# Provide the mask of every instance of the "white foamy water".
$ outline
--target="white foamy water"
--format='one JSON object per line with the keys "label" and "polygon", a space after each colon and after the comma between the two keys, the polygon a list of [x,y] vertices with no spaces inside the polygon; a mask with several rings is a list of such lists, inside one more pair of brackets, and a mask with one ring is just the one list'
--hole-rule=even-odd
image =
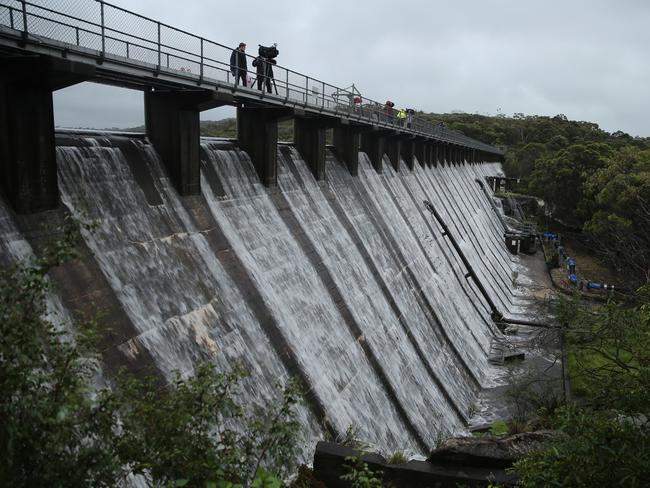
{"label": "white foamy water", "polygon": [[[202,146],[201,197],[178,197],[154,149],[144,140],[87,133],[67,135],[66,144],[57,148],[61,199],[74,215],[96,220],[99,228],[82,236],[134,330],[117,349],[137,362],[144,349],[165,378],[170,379],[174,370],[190,375],[199,362],[206,361],[225,371],[238,361],[252,374],[242,385],[243,396],[253,404],[273,396],[276,384],[297,373],[323,410],[311,404],[300,408],[305,459],[310,456],[315,442],[325,435],[319,421],[327,422],[340,434],[354,424],[361,438],[388,451],[403,449],[423,453],[418,440],[431,447],[441,434],[464,432],[468,409],[476,403],[480,390],[500,382],[504,373],[487,362],[487,350],[496,330],[483,297],[466,275],[461,260],[422,201],[429,200],[437,208],[498,307],[505,313],[521,313],[528,303],[524,291],[512,288],[511,273],[516,270],[525,284],[525,267],[504,248],[501,224],[475,179],[500,172],[500,164],[450,166],[396,171],[384,160],[384,174],[377,174],[364,153],[360,153],[359,177],[351,177],[344,165],[328,154],[325,181],[317,182],[295,148],[282,147],[278,154],[278,188],[263,188],[247,153],[205,139]],[[0,217],[0,251],[3,256],[29,256],[30,248],[3,207]]]}

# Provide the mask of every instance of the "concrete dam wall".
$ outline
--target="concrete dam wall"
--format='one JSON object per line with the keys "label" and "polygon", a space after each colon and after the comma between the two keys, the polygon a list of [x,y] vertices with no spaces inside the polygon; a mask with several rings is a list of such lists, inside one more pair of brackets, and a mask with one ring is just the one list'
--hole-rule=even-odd
{"label": "concrete dam wall", "polygon": [[84,231],[81,258],[52,273],[53,289],[50,307],[60,320],[70,319],[75,311],[99,310],[109,332],[103,353],[108,371],[123,365],[135,370],[149,367],[168,380],[176,369],[189,374],[200,361],[209,361],[224,371],[239,361],[251,374],[242,385],[251,403],[271,396],[276,385],[295,375],[307,394],[300,413],[306,446],[311,448],[319,437],[342,435],[350,425],[357,426],[360,438],[389,450],[406,449],[423,453],[443,434],[458,434],[466,430],[470,406],[476,402],[480,391],[498,382],[502,372],[487,361],[490,340],[500,333],[490,318],[490,311],[446,236],[421,202],[428,199],[441,214],[494,301],[505,314],[523,314],[530,300],[511,285],[513,270],[525,277],[527,269],[505,249],[501,224],[475,179],[501,172],[499,163],[406,168],[396,173],[388,160],[378,175],[363,152],[359,154],[359,176],[353,177],[328,149],[325,180],[318,182],[294,147],[282,144],[278,151],[278,187],[263,187],[247,154],[224,140],[203,139],[201,147],[201,195],[181,198],[171,184],[153,147],[141,137],[57,133],[57,165],[61,210],[17,218],[5,203],[0,204],[0,259],[4,264],[36,253],[45,240],[39,224],[59,220],[65,212],[99,224],[93,232]]}

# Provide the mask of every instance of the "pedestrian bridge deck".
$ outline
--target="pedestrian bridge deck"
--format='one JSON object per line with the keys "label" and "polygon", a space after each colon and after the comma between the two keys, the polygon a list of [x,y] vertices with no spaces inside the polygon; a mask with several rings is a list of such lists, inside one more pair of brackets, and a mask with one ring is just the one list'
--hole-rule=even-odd
{"label": "pedestrian bridge deck", "polygon": [[[93,81],[141,89],[198,91],[207,90],[215,92],[218,99],[233,105],[289,107],[299,112],[340,119],[344,122],[377,127],[491,153],[500,157],[503,153],[496,148],[415,116],[408,127],[399,125],[397,120],[384,114],[382,104],[364,97],[361,104],[352,103],[355,93],[279,65],[275,65],[274,94],[235,84],[230,65],[231,48],[99,0],[34,0],[30,1],[0,0],[0,49],[6,52],[61,56],[73,61],[95,65]],[[248,56],[248,66],[254,57]]]}

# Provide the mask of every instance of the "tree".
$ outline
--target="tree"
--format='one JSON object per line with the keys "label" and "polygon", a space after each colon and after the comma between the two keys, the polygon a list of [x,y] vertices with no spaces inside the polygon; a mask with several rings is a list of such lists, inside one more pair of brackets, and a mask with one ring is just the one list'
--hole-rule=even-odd
{"label": "tree", "polygon": [[548,152],[546,146],[540,143],[530,143],[517,146],[506,154],[506,161],[504,169],[509,176],[516,177],[527,177],[533,172],[536,162],[546,156]]}
{"label": "tree", "polygon": [[593,201],[586,192],[585,183],[596,171],[605,165],[605,160],[611,152],[610,146],[600,143],[573,145],[556,153],[550,157],[538,160],[532,175],[530,185],[535,194],[542,197],[552,210],[555,217],[574,226],[581,227],[593,212]]}
{"label": "tree", "polygon": [[592,175],[586,182],[589,194],[593,196],[596,206],[595,211],[585,225],[585,229],[592,237],[598,248],[616,267],[628,270],[632,276],[632,285],[641,283],[650,277],[650,150],[642,151],[634,147],[624,147],[611,155],[607,161],[607,165]]}

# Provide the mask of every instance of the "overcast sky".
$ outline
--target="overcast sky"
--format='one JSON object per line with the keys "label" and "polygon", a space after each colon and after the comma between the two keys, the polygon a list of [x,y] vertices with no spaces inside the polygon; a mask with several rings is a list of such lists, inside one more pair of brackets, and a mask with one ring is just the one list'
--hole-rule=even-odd
{"label": "overcast sky", "polygon": [[[564,114],[570,119],[591,121],[610,132],[620,129],[633,135],[650,137],[650,0],[556,0],[534,1],[512,0],[459,0],[455,1],[421,0],[329,0],[325,1],[269,0],[216,1],[212,0],[111,0],[114,4],[224,44],[235,46],[244,40],[253,54],[257,45],[278,42],[280,53],[277,63],[344,88],[354,83],[365,96],[377,100],[391,99],[398,105],[433,112],[460,111],[493,115],[518,113],[546,115]],[[143,124],[142,93],[85,83],[55,93],[56,125],[79,127],[127,127]],[[233,115],[232,109],[201,114],[204,120]]]}

